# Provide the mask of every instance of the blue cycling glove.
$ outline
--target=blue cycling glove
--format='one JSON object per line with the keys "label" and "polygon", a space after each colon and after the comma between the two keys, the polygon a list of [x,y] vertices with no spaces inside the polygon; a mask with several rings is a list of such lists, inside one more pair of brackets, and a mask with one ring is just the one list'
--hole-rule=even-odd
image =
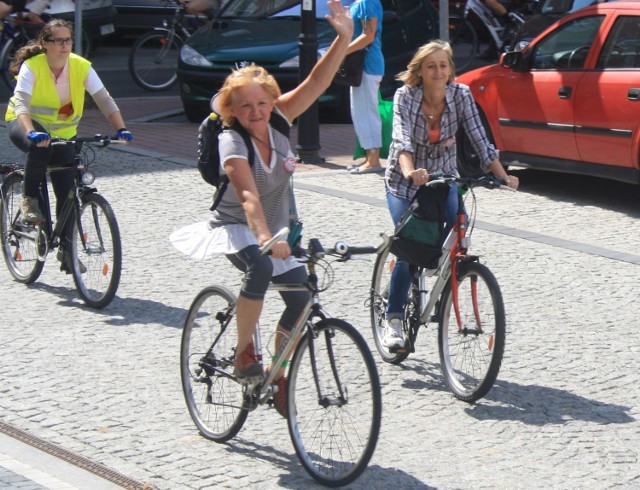
{"label": "blue cycling glove", "polygon": [[125,128],[121,128],[117,131],[115,139],[116,138],[117,139],[124,140],[128,142],[132,140],[133,136],[131,132]]}
{"label": "blue cycling glove", "polygon": [[48,133],[44,132],[38,132],[34,130],[35,131],[31,131],[27,134],[27,138],[32,142],[37,144],[43,141],[48,140],[50,139],[50,135]]}

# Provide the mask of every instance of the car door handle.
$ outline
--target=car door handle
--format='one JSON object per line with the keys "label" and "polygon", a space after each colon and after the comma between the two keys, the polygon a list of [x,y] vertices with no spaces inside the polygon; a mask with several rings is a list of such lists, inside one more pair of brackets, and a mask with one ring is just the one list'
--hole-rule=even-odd
{"label": "car door handle", "polygon": [[640,89],[638,88],[632,88],[628,90],[627,98],[628,100],[633,101],[640,101]]}
{"label": "car door handle", "polygon": [[563,86],[565,87],[560,87],[559,91],[558,92],[558,97],[561,99],[569,99],[571,95],[572,91],[572,87]]}

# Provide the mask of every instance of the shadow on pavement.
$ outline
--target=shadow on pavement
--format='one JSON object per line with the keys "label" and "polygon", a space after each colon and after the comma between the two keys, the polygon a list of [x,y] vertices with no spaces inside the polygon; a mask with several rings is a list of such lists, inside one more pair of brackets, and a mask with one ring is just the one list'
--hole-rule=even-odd
{"label": "shadow on pavement", "polygon": [[27,286],[59,297],[58,305],[66,307],[82,308],[100,315],[112,317],[104,321],[105,325],[122,326],[153,324],[162,325],[168,327],[182,329],[188,310],[184,308],[173,307],[159,302],[146,299],[115,297],[111,303],[103,309],[97,310],[86,306],[79,297],[75,287],[52,286],[44,283],[36,282]]}
{"label": "shadow on pavement", "polygon": [[632,423],[636,420],[628,414],[632,407],[607,403],[577,395],[565,390],[536,385],[524,385],[499,379],[484,400],[478,401],[476,405],[468,407],[465,411],[471,416],[479,420],[514,420],[529,425],[541,426],[549,424],[556,424],[563,425],[573,420],[581,420],[603,425]]}
{"label": "shadow on pavement", "polygon": [[[226,444],[226,450],[231,453],[244,455],[250,458],[258,458],[288,473],[281,475],[277,483],[277,487],[296,489],[301,488],[301,479],[307,480],[303,488],[327,488],[318,483],[304,470],[294,452],[293,447],[291,453],[279,451],[270,446],[257,444],[245,439],[238,438],[231,444]],[[367,489],[388,488],[393,481],[393,488],[397,490],[404,489],[413,489],[430,490],[435,489],[403,471],[393,468],[384,468],[378,465],[369,465],[359,477],[347,487],[352,488],[362,488]]]}
{"label": "shadow on pavement", "polygon": [[542,171],[530,169],[513,169],[513,174],[519,177],[520,181],[519,192],[532,194],[547,197],[555,202],[563,202],[580,206],[591,206],[623,213],[631,217],[640,218],[640,209],[637,204],[640,197],[640,186],[615,181],[602,178]]}

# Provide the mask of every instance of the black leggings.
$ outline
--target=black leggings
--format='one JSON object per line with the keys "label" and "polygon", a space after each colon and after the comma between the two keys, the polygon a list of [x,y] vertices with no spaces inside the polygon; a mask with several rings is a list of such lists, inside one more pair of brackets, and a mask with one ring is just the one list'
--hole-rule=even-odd
{"label": "black leggings", "polygon": [[[9,137],[13,144],[27,155],[24,173],[23,195],[34,198],[38,197],[39,184],[45,180],[47,166],[51,164],[62,165],[70,164],[70,170],[58,170],[49,174],[56,198],[56,216],[59,216],[69,191],[72,188],[75,176],[75,169],[73,165],[75,154],[75,150],[72,144],[65,145],[42,147],[37,147],[29,140],[16,119],[8,122]],[[34,120],[33,123],[36,131],[45,132],[44,128]]]}
{"label": "black leggings", "polygon": [[[245,273],[241,289],[240,296],[254,300],[263,300],[270,282],[277,284],[298,284],[306,282],[307,274],[303,265],[278,276],[273,276],[273,264],[269,256],[261,254],[257,245],[251,245],[235,254],[226,255],[235,267]],[[310,298],[310,291],[281,291],[280,294],[286,306],[279,322],[286,331],[291,331]]]}

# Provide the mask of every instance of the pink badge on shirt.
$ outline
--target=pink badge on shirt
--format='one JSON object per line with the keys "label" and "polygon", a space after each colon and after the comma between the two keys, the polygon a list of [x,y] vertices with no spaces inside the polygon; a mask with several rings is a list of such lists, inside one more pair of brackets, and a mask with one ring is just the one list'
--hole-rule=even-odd
{"label": "pink badge on shirt", "polygon": [[295,172],[296,163],[296,159],[292,156],[291,155],[284,158],[283,162],[285,170],[291,173]]}

